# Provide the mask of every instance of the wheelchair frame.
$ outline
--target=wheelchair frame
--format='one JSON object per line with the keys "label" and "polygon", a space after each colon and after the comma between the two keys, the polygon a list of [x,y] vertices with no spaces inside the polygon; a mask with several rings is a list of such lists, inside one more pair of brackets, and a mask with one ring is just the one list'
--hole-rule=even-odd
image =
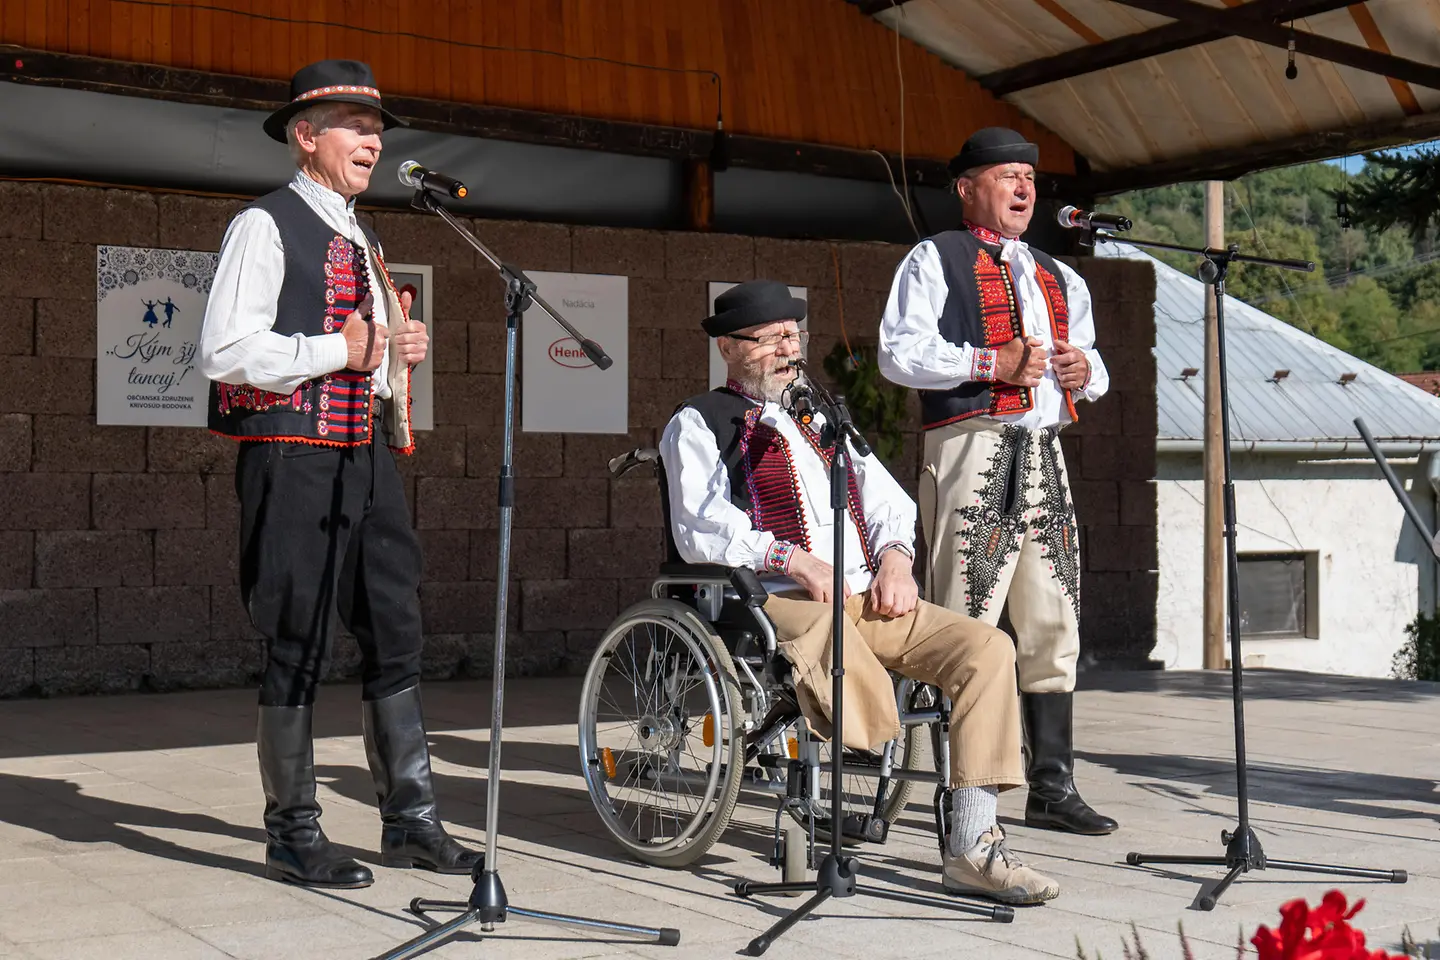
{"label": "wheelchair frame", "polygon": [[[813,862],[815,841],[832,829],[825,789],[830,764],[821,755],[832,746],[816,737],[802,716],[789,681],[789,665],[779,653],[774,628],[762,610],[768,594],[753,570],[720,566],[665,563],[651,586],[651,596],[622,612],[603,635],[586,674],[579,719],[581,764],[590,795],[607,829],[627,851],[640,860],[665,867],[683,867],[703,855],[725,830],[741,790],[778,796],[771,861],[791,880]],[[875,778],[876,786],[840,826],[846,841],[884,843],[891,823],[905,807],[912,783],[936,785],[936,818],[942,826],[949,765],[949,704],[936,688],[897,677],[896,694],[903,739],[888,742],[874,760],[850,750],[839,789],[849,789],[852,777]],[[692,787],[705,791],[686,824],[679,815],[655,817],[657,837],[642,835],[643,806],[628,827],[628,800],[622,813],[611,789],[694,797]],[[638,716],[623,719],[638,750],[621,749],[627,777],[618,783],[621,760],[600,738],[602,698],[618,713],[625,712],[607,694],[630,683]],[[639,449],[610,461],[610,471],[617,478],[659,457],[655,450]],[[619,647],[641,626],[650,628],[648,652],[629,650],[631,674],[624,676],[625,658]],[[697,718],[683,699],[691,689],[702,691],[707,713]],[[918,768],[927,728],[934,769]],[[704,748],[698,754],[690,748],[698,721]],[[638,691],[643,677],[656,684],[642,702]],[[670,633],[662,655],[654,627]],[[620,664],[608,687],[605,678],[619,656]],[[687,754],[696,769],[681,770]],[[783,827],[787,812],[796,826]]]}

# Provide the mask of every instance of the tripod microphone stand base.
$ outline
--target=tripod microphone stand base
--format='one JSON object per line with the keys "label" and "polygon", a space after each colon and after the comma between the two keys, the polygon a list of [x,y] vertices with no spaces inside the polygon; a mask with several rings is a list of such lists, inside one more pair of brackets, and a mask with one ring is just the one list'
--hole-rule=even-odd
{"label": "tripod microphone stand base", "polygon": [[484,872],[482,860],[473,873],[476,885],[468,901],[439,901],[416,898],[408,905],[411,912],[422,917],[429,911],[455,911],[461,914],[451,920],[433,927],[410,941],[380,956],[375,960],[402,960],[419,955],[433,946],[446,941],[467,927],[478,922],[483,932],[493,932],[496,924],[504,923],[510,915],[538,921],[571,926],[593,931],[623,934],[651,940],[661,945],[674,946],[680,942],[680,931],[674,928],[650,928],[574,916],[530,910],[510,905],[498,874]]}
{"label": "tripod microphone stand base", "polygon": [[1126,862],[1133,866],[1153,864],[1220,866],[1227,868],[1226,874],[1214,888],[1199,898],[1198,905],[1201,910],[1212,911],[1225,891],[1244,873],[1272,868],[1292,871],[1361,878],[1396,883],[1405,883],[1408,879],[1407,871],[1352,867],[1297,861],[1267,859],[1259,840],[1251,829],[1243,834],[1222,830],[1221,838],[1226,847],[1225,856],[1193,856],[1155,855],[1132,852],[1127,854]]}
{"label": "tripod microphone stand base", "polygon": [[735,895],[745,898],[758,895],[812,892],[813,896],[750,942],[747,948],[748,956],[763,955],[771,944],[799,921],[817,909],[830,898],[842,899],[859,895],[956,911],[986,918],[998,922],[1008,923],[1014,920],[1014,908],[1005,905],[973,903],[949,898],[942,898],[893,890],[865,890],[857,887],[858,862],[854,858],[839,857],[830,852],[819,864],[816,878],[810,881],[756,884],[746,880],[735,883]]}

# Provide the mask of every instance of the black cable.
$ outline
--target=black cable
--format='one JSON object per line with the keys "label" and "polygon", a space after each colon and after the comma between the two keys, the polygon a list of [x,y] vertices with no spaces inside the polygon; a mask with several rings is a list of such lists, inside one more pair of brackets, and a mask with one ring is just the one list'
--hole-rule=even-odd
{"label": "black cable", "polygon": [[203,11],[236,15],[262,21],[305,26],[323,26],[383,37],[399,37],[466,48],[503,52],[518,52],[543,55],[584,62],[593,62],[663,72],[709,75],[717,87],[717,129],[723,129],[723,81],[719,72],[705,68],[681,68],[631,62],[596,56],[583,56],[535,48],[524,48],[469,42],[402,31],[379,30],[347,23],[319,20],[306,20],[252,12],[199,3],[174,2],[174,0],[111,0],[111,2],[146,7],[193,11]]}

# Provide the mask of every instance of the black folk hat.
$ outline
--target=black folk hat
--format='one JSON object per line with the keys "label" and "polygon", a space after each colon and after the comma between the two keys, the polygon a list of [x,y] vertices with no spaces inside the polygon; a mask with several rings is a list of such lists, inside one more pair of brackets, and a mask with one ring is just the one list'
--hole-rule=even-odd
{"label": "black folk hat", "polygon": [[701,323],[705,331],[711,338],[732,334],[743,329],[788,319],[801,320],[805,318],[807,307],[806,301],[792,296],[786,284],[771,280],[753,280],[735,286],[718,296],[715,302],[716,313]]}
{"label": "black folk hat", "polygon": [[970,170],[996,164],[1018,162],[1035,166],[1038,162],[1038,145],[1027,141],[1016,131],[1001,127],[989,127],[976,132],[966,141],[961,150],[948,164],[948,170],[952,177],[958,177]]}
{"label": "black folk hat", "polygon": [[302,67],[292,78],[290,90],[291,101],[270,115],[264,122],[264,130],[273,140],[286,143],[286,125],[296,113],[320,102],[336,102],[353,103],[371,107],[379,111],[386,127],[401,127],[409,125],[384,109],[371,68],[366,63],[350,60],[325,60]]}

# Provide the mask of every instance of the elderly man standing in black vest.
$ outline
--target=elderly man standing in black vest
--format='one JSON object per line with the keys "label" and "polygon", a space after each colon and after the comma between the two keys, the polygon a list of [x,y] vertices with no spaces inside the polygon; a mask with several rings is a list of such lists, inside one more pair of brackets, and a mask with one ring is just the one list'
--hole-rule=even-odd
{"label": "elderly man standing in black vest", "polygon": [[292,79],[291,102],[265,120],[265,133],[288,146],[298,169],[289,184],[255,201],[236,216],[225,234],[201,335],[202,370],[211,381],[209,427],[240,442],[234,479],[241,509],[240,547],[241,595],[253,624],[268,640],[256,740],[265,799],[267,877],[317,887],[362,887],[374,882],[371,870],[332,847],[320,826],[312,745],[312,705],[328,652],[333,610],[355,636],[361,649],[364,740],[382,814],[381,864],[468,875],[480,856],[450,839],[438,817],[419,692],[422,629],[418,597],[422,557],[391,448],[412,451],[408,372],[427,355],[425,326],[407,319],[411,297],[396,295],[375,236],[355,218],[355,197],[366,189],[381,152],[381,130],[402,123],[384,109],[368,65],[334,59],[306,66]]}
{"label": "elderly man standing in black vest", "polygon": [[886,378],[920,392],[925,437],[919,508],[929,547],[932,601],[994,625],[1005,606],[1016,633],[1019,693],[1029,754],[1026,825],[1089,834],[1109,834],[1118,824],[1085,804],[1074,784],[1072,703],[1079,649],[1079,551],[1075,515],[1058,432],[1077,417],[1076,399],[1097,400],[1108,388],[1108,374],[1095,345],[1089,289],[1074,271],[1020,240],[1035,210],[1037,147],[1012,130],[988,127],[972,136],[949,165],[966,217],[963,229],[941,233],[917,245],[899,266],[881,324],[879,362]]}

